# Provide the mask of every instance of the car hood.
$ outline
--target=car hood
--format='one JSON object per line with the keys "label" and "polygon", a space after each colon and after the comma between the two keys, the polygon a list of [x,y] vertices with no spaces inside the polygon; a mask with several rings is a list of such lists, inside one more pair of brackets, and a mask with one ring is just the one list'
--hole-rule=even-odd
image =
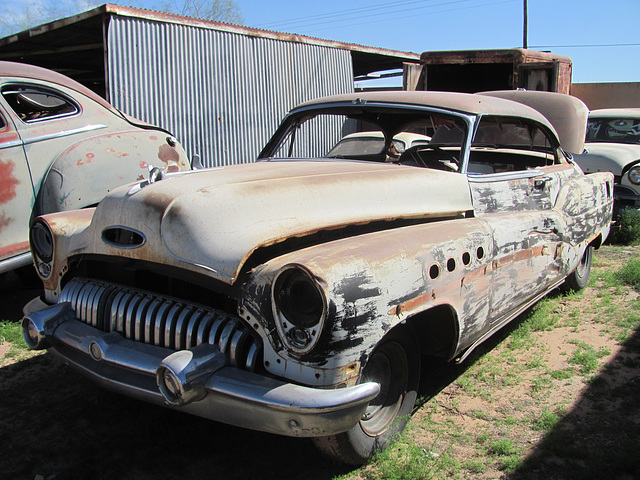
{"label": "car hood", "polygon": [[[139,184],[118,189],[108,196],[97,208],[92,221],[93,252],[132,257],[184,267],[185,262],[228,284],[235,281],[244,263],[255,249],[323,230],[335,230],[346,226],[398,219],[421,219],[456,216],[473,209],[466,175],[405,166],[359,162],[313,161],[271,161],[177,174],[150,185]],[[146,242],[140,247],[106,245],[102,239],[105,228],[130,228],[141,233]]]}
{"label": "car hood", "polygon": [[630,163],[640,159],[640,145],[636,145],[612,143],[585,143],[585,153],[575,156],[575,160],[585,173],[591,173],[603,171],[608,171],[618,176],[621,175],[623,168]]}

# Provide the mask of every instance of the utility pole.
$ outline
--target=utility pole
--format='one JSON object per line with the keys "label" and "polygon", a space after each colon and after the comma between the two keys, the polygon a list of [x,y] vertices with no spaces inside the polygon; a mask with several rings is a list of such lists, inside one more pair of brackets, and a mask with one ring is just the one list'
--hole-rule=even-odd
{"label": "utility pole", "polygon": [[528,35],[528,17],[527,4],[527,0],[524,0],[524,11],[523,18],[524,16],[523,33],[523,48],[526,49],[528,48],[528,43],[527,39]]}

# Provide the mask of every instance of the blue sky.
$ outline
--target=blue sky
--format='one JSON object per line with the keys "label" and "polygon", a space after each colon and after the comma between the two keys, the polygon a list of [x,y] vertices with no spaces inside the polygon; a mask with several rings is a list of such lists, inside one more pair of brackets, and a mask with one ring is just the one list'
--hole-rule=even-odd
{"label": "blue sky", "polygon": [[[234,0],[240,11],[245,26],[261,28],[383,48],[420,53],[427,50],[491,49],[522,47],[523,42],[523,0],[325,0],[319,1],[297,0]],[[528,48],[551,51],[573,58],[573,82],[640,82],[640,0],[528,0]],[[11,20],[29,16],[26,6],[34,13],[39,5],[55,10],[78,13],[102,2],[98,0],[2,0],[5,18]],[[154,9],[158,5],[173,0],[110,0],[119,5]]]}
{"label": "blue sky", "polygon": [[[419,53],[428,50],[487,49],[522,47],[523,42],[523,0],[406,0],[402,1],[350,0],[325,0],[316,2],[284,0],[235,0],[244,18],[244,25],[346,42]],[[569,56],[573,59],[573,82],[640,82],[640,0],[618,0],[610,2],[601,0],[528,0],[528,46],[532,48]]]}

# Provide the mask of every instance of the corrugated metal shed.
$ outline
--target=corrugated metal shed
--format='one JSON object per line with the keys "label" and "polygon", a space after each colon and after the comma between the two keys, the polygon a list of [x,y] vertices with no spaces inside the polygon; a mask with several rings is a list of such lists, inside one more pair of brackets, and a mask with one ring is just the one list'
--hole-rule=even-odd
{"label": "corrugated metal shed", "polygon": [[32,29],[0,40],[0,59],[31,63],[62,72],[92,88],[124,112],[174,132],[190,155],[199,154],[205,167],[253,161],[285,113],[296,104],[320,96],[353,91],[353,77],[377,71],[401,67],[404,61],[417,61],[418,55],[226,24],[107,4],[93,10]]}

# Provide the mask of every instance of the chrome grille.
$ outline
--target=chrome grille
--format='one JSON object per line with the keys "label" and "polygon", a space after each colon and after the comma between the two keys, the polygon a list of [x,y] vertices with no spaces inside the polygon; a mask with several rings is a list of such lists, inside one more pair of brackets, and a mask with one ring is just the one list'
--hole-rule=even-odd
{"label": "chrome grille", "polygon": [[75,278],[64,287],[61,293],[59,302],[69,302],[80,321],[106,332],[118,332],[128,339],[177,350],[187,349],[203,343],[217,344],[221,352],[226,354],[231,366],[253,371],[256,367],[261,353],[261,342],[251,334],[249,328],[235,316],[223,311],[120,285],[80,278]]}

